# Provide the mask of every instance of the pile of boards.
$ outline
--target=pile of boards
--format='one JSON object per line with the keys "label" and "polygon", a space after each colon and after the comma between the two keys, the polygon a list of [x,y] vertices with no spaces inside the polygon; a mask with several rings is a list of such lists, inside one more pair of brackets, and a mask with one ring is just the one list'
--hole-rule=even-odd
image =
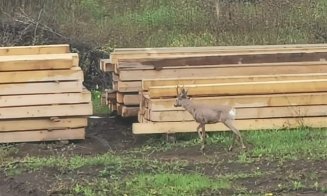
{"label": "pile of boards", "polygon": [[[193,101],[210,105],[221,104],[228,104],[237,108],[236,125],[240,130],[263,129],[269,129],[304,126],[319,127],[327,126],[325,119],[327,115],[327,44],[307,44],[305,45],[283,45],[218,47],[142,48],[137,49],[129,48],[116,49],[111,55],[110,59],[101,61],[101,68],[112,75],[113,88],[107,94],[108,102],[113,110],[117,109],[118,113],[124,117],[138,115],[139,123],[133,123],[133,133],[138,134],[157,133],[194,132],[197,126],[191,115],[182,109],[173,107],[177,93],[176,85],[184,86],[188,91]],[[208,131],[228,130],[222,124],[208,125]]]}
{"label": "pile of boards", "polygon": [[30,46],[0,47],[0,143],[40,141],[63,140],[85,139],[85,128],[87,125],[87,116],[92,114],[91,94],[83,86],[83,72],[79,66],[79,59],[78,54],[70,53],[69,45],[48,45]]}

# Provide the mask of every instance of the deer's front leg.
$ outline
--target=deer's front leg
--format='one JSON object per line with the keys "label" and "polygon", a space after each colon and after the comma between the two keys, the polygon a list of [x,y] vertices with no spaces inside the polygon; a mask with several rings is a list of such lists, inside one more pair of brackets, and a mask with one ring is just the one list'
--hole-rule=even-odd
{"label": "deer's front leg", "polygon": [[200,129],[202,126],[200,123],[198,127],[197,126],[197,131],[200,139],[202,142],[203,139],[202,135],[200,131]]}

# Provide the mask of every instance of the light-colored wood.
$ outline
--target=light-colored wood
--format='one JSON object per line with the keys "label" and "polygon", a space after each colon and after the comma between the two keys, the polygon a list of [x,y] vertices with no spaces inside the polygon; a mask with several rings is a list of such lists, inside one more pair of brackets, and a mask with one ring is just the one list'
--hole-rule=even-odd
{"label": "light-colored wood", "polygon": [[[315,127],[313,128],[327,127],[326,117],[307,117],[305,118],[289,118],[267,119],[243,120],[239,120],[235,121],[235,125],[238,129],[243,130],[250,130],[273,129],[296,128],[302,126]],[[160,122],[156,123],[134,123],[132,128],[134,134],[145,134],[168,133],[177,133],[196,132],[196,127],[197,129],[198,124],[194,122]],[[213,124],[206,125],[206,131],[210,132],[219,131],[228,131],[229,129],[221,123]]]}
{"label": "light-colored wood", "polygon": [[[317,92],[327,92],[327,79],[318,79],[316,80],[303,80],[281,81],[276,81],[254,82],[235,83],[231,83],[213,84],[185,85],[185,87],[188,91],[188,95],[193,96],[193,95],[200,96],[206,96],[213,95],[217,96],[222,95],[244,95],[267,94],[294,93]],[[162,87],[150,87],[149,92],[149,96],[152,98],[168,97],[172,97],[176,96],[176,86],[164,86]]]}
{"label": "light-colored wood", "polygon": [[38,94],[59,93],[65,93],[82,92],[83,90],[83,86],[81,82],[79,81],[74,81],[70,82],[62,82],[34,83],[28,83],[8,84],[0,84],[0,96],[5,95],[15,95],[34,94]]}
{"label": "light-colored wood", "polygon": [[0,133],[0,143],[4,143],[25,142],[36,142],[45,141],[66,140],[81,140],[85,139],[85,128],[79,128],[77,129],[66,129],[50,131],[46,130],[27,131],[8,132],[4,132]]}
{"label": "light-colored wood", "polygon": [[206,68],[194,67],[190,68],[185,67],[181,69],[164,69],[159,71],[151,70],[121,70],[119,77],[121,81],[134,81],[147,79],[162,78],[174,78],[195,77],[204,76],[209,77],[232,76],[264,75],[271,74],[271,75],[282,74],[298,74],[321,73],[327,73],[327,62],[315,62],[306,63],[302,62],[300,63],[292,63],[254,64],[232,65],[229,66],[227,65],[216,67],[211,66]]}
{"label": "light-colored wood", "polygon": [[149,87],[162,86],[166,86],[179,85],[180,87],[184,85],[203,84],[218,84],[222,83],[241,82],[250,82],[269,81],[292,80],[316,79],[327,79],[327,73],[314,73],[312,74],[291,74],[269,75],[261,75],[239,76],[234,76],[211,77],[206,77],[184,78],[174,78],[152,79],[148,79],[142,80],[142,90],[149,90]]}
{"label": "light-colored wood", "polygon": [[134,81],[128,82],[118,81],[118,82],[117,86],[118,84],[117,90],[120,92],[138,92],[141,90],[142,84],[141,86],[142,82],[140,81]]}
{"label": "light-colored wood", "polygon": [[78,59],[75,58],[78,57],[78,54],[72,53],[68,53],[66,54],[51,54],[29,55],[7,56],[0,56],[0,71],[19,71],[38,70],[42,70],[63,69],[69,69],[75,66],[75,67],[78,66]]}
{"label": "light-colored wood", "polygon": [[118,75],[113,72],[112,73],[112,81],[119,81],[119,75]]}
{"label": "light-colored wood", "polygon": [[[254,119],[273,118],[296,117],[302,117],[327,116],[327,105],[315,105],[313,106],[300,106],[272,107],[250,108],[238,108],[236,112],[236,119]],[[169,122],[190,121],[194,121],[193,116],[189,112],[185,111],[159,111],[155,112],[148,109],[144,117],[148,120],[156,122]]]}
{"label": "light-colored wood", "polygon": [[141,96],[138,94],[125,94],[123,97],[123,101],[124,105],[131,106],[139,105],[141,100]]}
{"label": "light-colored wood", "polygon": [[137,117],[138,115],[139,107],[134,107],[122,106],[122,110],[121,115],[123,117]]}
{"label": "light-colored wood", "polygon": [[91,101],[91,93],[86,91],[82,92],[84,93],[73,93],[51,94],[47,94],[25,95],[20,95],[4,96],[0,96],[0,108],[3,107],[7,107],[28,106],[42,105],[63,104],[67,104],[86,103],[90,103]]}
{"label": "light-colored wood", "polygon": [[77,81],[75,80],[83,81],[83,72],[79,67],[78,70],[53,70],[37,71],[33,71],[5,72],[0,72],[0,84],[3,83],[13,83],[34,82],[55,81]]}
{"label": "light-colored wood", "polygon": [[118,91],[118,81],[112,81],[112,90],[114,91]]}
{"label": "light-colored wood", "polygon": [[18,46],[4,47],[0,47],[0,56],[19,55],[27,55],[46,54],[58,54],[69,53],[70,51],[69,45],[67,44],[57,44],[55,45],[46,45],[26,46]]}
{"label": "light-colored wood", "polygon": [[139,52],[146,52],[151,51],[155,52],[164,51],[185,51],[194,50],[198,51],[205,50],[203,51],[214,50],[224,50],[222,51],[231,50],[233,51],[238,50],[262,50],[266,49],[281,50],[286,49],[291,50],[300,48],[307,49],[327,48],[327,44],[286,44],[282,45],[257,45],[235,46],[216,46],[194,47],[168,47],[146,48],[115,48],[113,53],[112,54],[118,53],[122,53],[134,51]]}
{"label": "light-colored wood", "polygon": [[283,49],[277,49],[269,50],[271,49],[263,50],[233,50],[235,51],[230,50],[226,50],[196,51],[197,50],[189,51],[161,51],[163,52],[155,51],[143,52],[136,51],[124,52],[120,54],[118,53],[112,53],[110,56],[111,62],[116,65],[120,59],[143,59],[150,58],[167,58],[167,57],[171,58],[190,57],[213,56],[230,56],[249,55],[256,56],[260,55],[275,54],[281,55],[286,54],[290,54],[290,56],[295,54],[304,53],[322,53],[327,51],[327,48],[321,47],[323,48],[309,49],[305,48],[289,49],[281,50]]}
{"label": "light-colored wood", "polygon": [[[234,96],[208,97],[193,97],[192,100],[193,102],[198,104],[217,105],[230,105],[238,108],[255,107],[265,107],[288,106],[311,105],[322,105],[327,104],[327,91],[322,93],[306,93],[278,94],[256,95]],[[183,110],[182,108],[178,108],[174,107],[176,100],[175,98],[163,99],[150,99],[145,94],[143,99],[145,103],[145,106],[153,111]]]}
{"label": "light-colored wood", "polygon": [[77,128],[86,127],[87,125],[87,118],[85,117],[73,117],[69,118],[61,118],[57,121],[50,120],[50,118],[25,119],[1,120],[0,121],[0,132],[20,131],[41,130],[52,130],[70,128]]}
{"label": "light-colored wood", "polygon": [[100,59],[100,70],[104,71],[105,72],[111,72],[115,71],[113,69],[113,65],[111,64],[111,60],[109,59]]}
{"label": "light-colored wood", "polygon": [[124,94],[117,92],[116,95],[116,101],[121,104],[125,103],[124,102],[123,100]]}
{"label": "light-colored wood", "polygon": [[92,110],[92,106],[91,102],[86,104],[81,104],[59,105],[55,105],[37,106],[15,107],[0,108],[0,119],[10,119],[27,118],[48,117],[53,117],[62,116],[60,117],[69,116],[83,116],[92,115],[93,111]]}

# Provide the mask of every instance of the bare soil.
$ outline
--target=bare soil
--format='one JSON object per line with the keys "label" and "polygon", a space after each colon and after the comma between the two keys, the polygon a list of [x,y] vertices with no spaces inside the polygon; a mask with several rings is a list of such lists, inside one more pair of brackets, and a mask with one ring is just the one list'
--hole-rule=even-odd
{"label": "bare soil", "polygon": [[[327,187],[327,164],[325,160],[301,160],[281,162],[275,161],[260,160],[250,163],[240,163],[235,161],[241,149],[235,149],[232,153],[218,145],[212,145],[208,147],[207,153],[204,157],[199,150],[199,146],[192,147],[178,148],[162,152],[154,152],[149,155],[149,158],[159,160],[165,162],[170,162],[176,160],[184,160],[189,162],[188,166],[184,168],[185,172],[197,171],[206,175],[214,177],[225,176],[229,174],[248,173],[254,173],[258,170],[265,175],[253,176],[245,176],[232,179],[233,183],[232,189],[217,191],[208,190],[202,195],[225,195],[242,194],[240,187],[246,187],[247,191],[254,194],[274,193],[274,195],[314,195],[321,196],[326,195],[312,186],[318,182],[320,186]],[[94,155],[104,153],[110,150],[118,152],[125,152],[138,146],[142,146],[149,136],[144,136],[134,137],[131,132],[131,126],[132,120],[124,120],[116,118],[101,118],[97,119],[90,119],[86,139],[82,141],[66,142],[26,143],[15,144],[19,151],[13,154],[14,157],[37,156],[45,156],[63,154],[68,156],[75,155]],[[48,168],[37,171],[25,171],[12,175],[8,175],[3,171],[0,172],[0,196],[23,196],[31,195],[35,196],[52,195],[63,195],[68,194],[72,179],[76,181],[92,177],[100,168],[95,167],[91,168],[80,168],[77,173],[71,173],[64,170],[57,170],[53,168]],[[296,188],[293,182],[301,182],[304,187],[313,187],[311,188]],[[55,189],[60,192],[48,191]],[[60,173],[60,179],[57,178]]]}

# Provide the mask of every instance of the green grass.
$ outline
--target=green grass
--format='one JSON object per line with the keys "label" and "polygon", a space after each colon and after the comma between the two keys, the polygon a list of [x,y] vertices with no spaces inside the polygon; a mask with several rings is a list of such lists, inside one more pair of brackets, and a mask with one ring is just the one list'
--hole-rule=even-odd
{"label": "green grass", "polygon": [[93,110],[93,114],[96,115],[107,115],[111,112],[108,107],[109,106],[105,106],[107,105],[101,103],[101,98],[102,94],[101,91],[98,91],[94,90],[90,93],[92,93],[92,98]]}

